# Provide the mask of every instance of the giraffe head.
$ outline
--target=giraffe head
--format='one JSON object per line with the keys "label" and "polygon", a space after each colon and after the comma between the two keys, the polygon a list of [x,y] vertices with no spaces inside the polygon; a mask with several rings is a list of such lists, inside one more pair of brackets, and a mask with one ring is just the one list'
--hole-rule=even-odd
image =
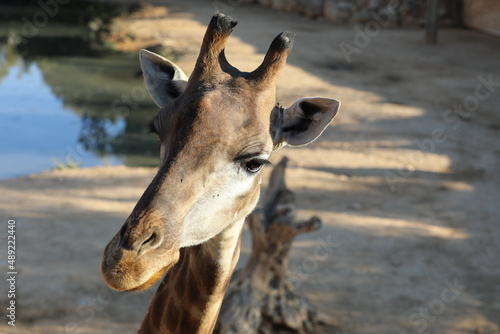
{"label": "giraffe head", "polygon": [[273,151],[285,145],[297,146],[307,144],[319,136],[335,115],[340,104],[337,100],[318,98],[306,98],[298,100],[289,108],[276,107],[275,88],[279,74],[284,66],[293,44],[293,35],[284,31],[274,39],[261,65],[252,72],[242,72],[229,64],[224,55],[225,43],[237,22],[222,14],[215,14],[208,26],[195,67],[189,79],[175,64],[160,56],[145,50],[141,51],[141,64],[147,87],[160,109],[150,124],[151,130],[159,136],[161,164],[156,175],[138,202],[121,229],[106,247],[101,263],[101,271],[104,279],[111,288],[118,290],[139,290],[149,288],[172,266],[178,261],[180,248],[200,244],[212,238],[250,213],[256,205],[259,195],[261,179],[259,173]]}

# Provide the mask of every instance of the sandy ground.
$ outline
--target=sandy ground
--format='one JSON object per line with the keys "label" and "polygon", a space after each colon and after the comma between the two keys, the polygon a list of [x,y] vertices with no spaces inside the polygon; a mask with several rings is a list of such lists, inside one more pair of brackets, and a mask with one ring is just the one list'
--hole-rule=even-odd
{"label": "sandy ground", "polygon": [[[288,30],[297,34],[296,43],[278,85],[278,101],[286,105],[303,96],[335,97],[343,102],[341,112],[319,140],[305,148],[286,148],[273,154],[275,164],[284,155],[289,156],[288,185],[297,195],[301,216],[319,215],[325,224],[320,231],[301,236],[296,242],[291,255],[291,274],[302,278],[299,288],[323,311],[336,316],[342,333],[412,334],[417,333],[500,333],[500,83],[500,40],[476,32],[459,30],[440,31],[438,46],[423,45],[424,33],[419,30],[385,30],[371,35],[352,56],[352,62],[347,62],[339,47],[342,42],[356,45],[356,30],[241,3],[230,12],[240,22],[226,47],[229,61],[244,70],[251,70],[259,64],[271,40],[281,31]],[[49,173],[0,182],[1,244],[5,245],[8,216],[16,220],[18,244],[17,325],[14,329],[5,324],[6,286],[0,295],[2,320],[0,333],[133,333],[139,325],[154,290],[133,294],[111,292],[102,280],[99,271],[99,262],[104,247],[120,227],[154,174],[154,169],[100,167]],[[139,44],[159,41],[187,54],[177,63],[190,73],[206,26],[214,9],[213,2],[191,2],[187,4],[178,1],[152,19],[145,14],[121,25],[134,31]],[[250,240],[245,230],[241,265],[248,255]],[[329,256],[314,257],[315,248],[327,244]],[[468,105],[460,115],[447,110]],[[2,255],[1,272],[7,273],[7,264]],[[330,329],[322,329],[317,333],[335,333]],[[487,86],[480,86],[483,81],[495,82]]]}

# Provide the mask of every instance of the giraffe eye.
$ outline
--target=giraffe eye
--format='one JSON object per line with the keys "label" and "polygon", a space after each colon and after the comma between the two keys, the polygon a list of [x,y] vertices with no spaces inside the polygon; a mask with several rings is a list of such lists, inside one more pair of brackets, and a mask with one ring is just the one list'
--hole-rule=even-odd
{"label": "giraffe eye", "polygon": [[271,163],[267,160],[263,159],[254,158],[242,163],[242,167],[244,167],[246,171],[253,174],[258,172],[262,169],[264,165],[267,165]]}

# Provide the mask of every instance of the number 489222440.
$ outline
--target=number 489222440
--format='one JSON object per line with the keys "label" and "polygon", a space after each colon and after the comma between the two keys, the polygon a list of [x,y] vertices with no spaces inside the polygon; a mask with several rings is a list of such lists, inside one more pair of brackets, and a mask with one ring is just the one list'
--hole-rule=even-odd
{"label": "number 489222440", "polygon": [[9,270],[15,270],[15,266],[16,254],[15,255],[16,248],[15,221],[13,220],[9,220],[8,225],[8,258]]}

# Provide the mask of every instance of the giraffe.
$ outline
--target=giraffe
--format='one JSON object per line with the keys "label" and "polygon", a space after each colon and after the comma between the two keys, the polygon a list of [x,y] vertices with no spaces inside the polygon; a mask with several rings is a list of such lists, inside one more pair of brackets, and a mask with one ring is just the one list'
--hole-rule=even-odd
{"label": "giraffe", "polygon": [[276,82],[293,45],[294,35],[284,31],[273,40],[260,66],[252,72],[242,72],[229,64],[225,56],[225,44],[237,22],[225,14],[217,13],[211,18],[193,71],[189,79],[179,67],[165,58],[145,50],[140,51],[141,64],[147,88],[160,109],[149,125],[160,141],[160,165],[158,171],[120,230],[105,248],[101,263],[101,273],[108,286],[119,291],[134,291],[148,289],[163,277],[140,328],[139,333],[211,333],[214,328],[223,297],[239,257],[242,228],[246,217],[255,207],[259,197],[261,180],[260,171],[273,151],[286,145],[299,146],[313,141],[320,135],[336,114],[340,105],[337,100],[316,97],[298,99],[287,109],[275,103]]}

